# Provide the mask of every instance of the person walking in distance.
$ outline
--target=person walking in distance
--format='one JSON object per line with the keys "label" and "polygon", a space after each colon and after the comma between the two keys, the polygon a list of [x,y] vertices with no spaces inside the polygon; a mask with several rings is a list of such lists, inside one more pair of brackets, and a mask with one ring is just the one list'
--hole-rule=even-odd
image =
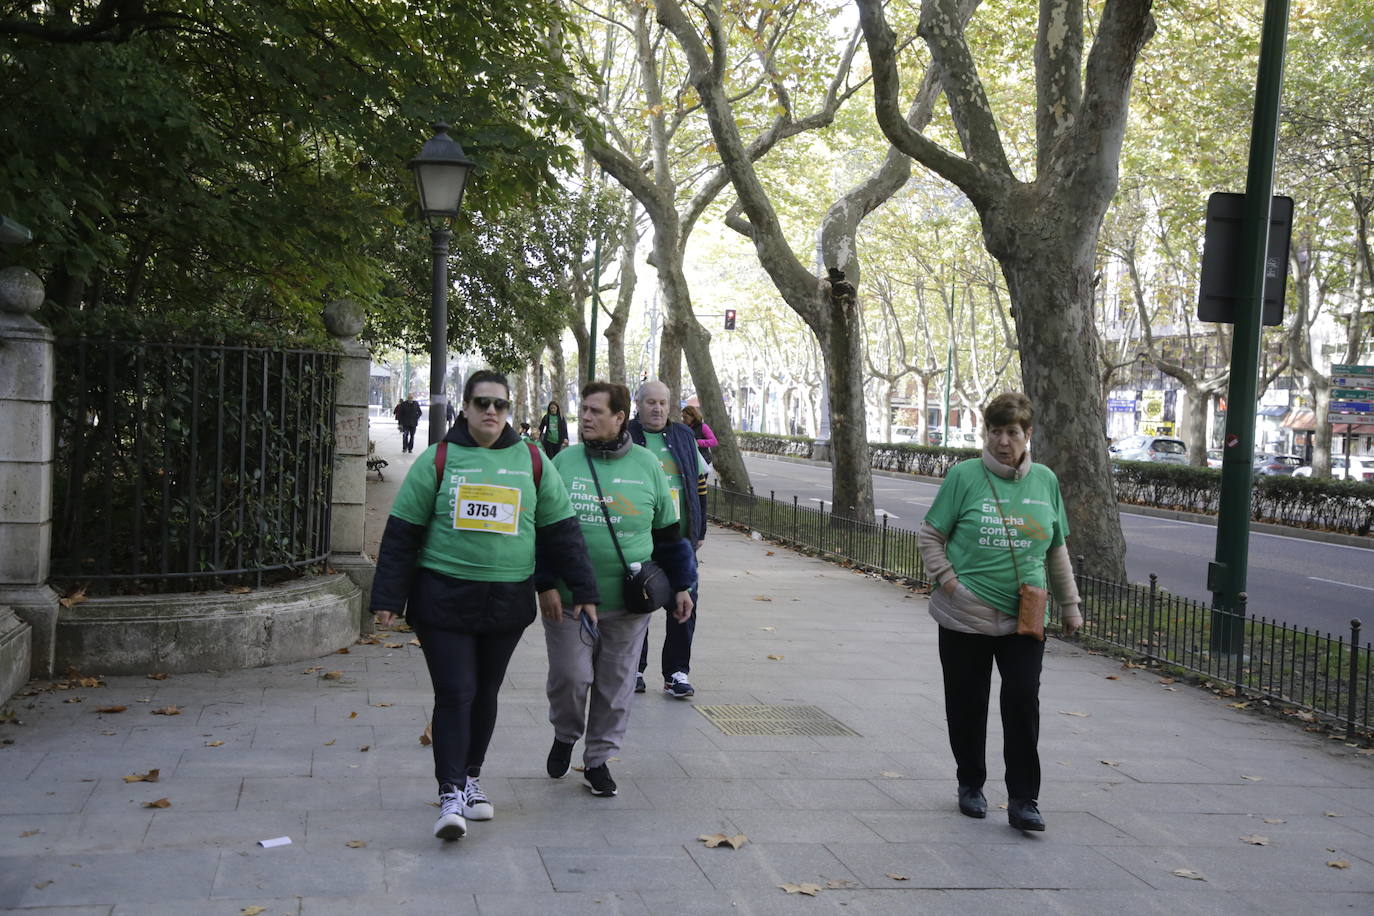
{"label": "person walking in distance", "polygon": [[406,397],[396,409],[396,414],[402,433],[402,452],[407,453],[413,453],[416,431],[423,412],[421,406],[409,392]]}
{"label": "person walking in distance", "polygon": [[[637,416],[629,422],[629,432],[634,443],[645,447],[659,459],[678,507],[681,533],[693,546],[694,555],[703,542],[706,529],[707,466],[699,451],[696,433],[686,425],[669,419],[669,388],[660,380],[648,380],[640,389],[636,404]],[[684,700],[694,695],[695,690],[689,680],[692,644],[698,615],[695,611],[689,618],[680,621],[671,616],[667,617],[661,661],[665,695]],[[643,640],[635,690],[639,694],[646,690],[643,674],[648,664],[648,633]],[[691,594],[694,609],[699,608],[698,588],[694,587]]]}
{"label": "person walking in distance", "polygon": [[413,463],[395,499],[380,546],[370,604],[378,627],[387,628],[402,613],[410,622],[420,642],[434,690],[432,745],[440,811],[432,833],[443,840],[464,837],[468,819],[489,820],[495,811],[478,783],[484,756],[496,725],[498,692],[516,645],[537,613],[533,581],[536,547],[545,552],[568,590],[572,611],[591,614],[600,596],[581,530],[560,475],[533,444],[522,442],[506,421],[511,406],[505,376],[485,369],[471,375],[464,388],[462,413],[441,442],[431,446]]}
{"label": "person walking in distance", "polygon": [[[562,610],[571,596],[552,574],[548,555],[541,549],[535,571],[550,669],[546,687],[554,739],[545,765],[550,778],[561,778],[569,772],[575,742],[584,737],[584,778],[593,795],[604,798],[618,794],[607,763],[619,752],[629,721],[637,661],[653,609],[667,605],[674,620],[690,619],[695,570],[691,545],[680,535],[677,506],[657,458],[632,442],[626,428],[631,403],[628,389],[623,384],[592,382],[584,387],[579,408],[579,444],[561,452],[553,463],[569,490],[594,568],[602,601],[594,613]],[[661,591],[643,606],[627,597],[626,576],[646,571],[662,583]]]}
{"label": "person walking in distance", "polygon": [[552,460],[564,448],[569,444],[568,430],[566,420],[562,414],[557,401],[551,401],[548,405],[546,411],[539,424],[538,430],[540,439],[547,457]]}

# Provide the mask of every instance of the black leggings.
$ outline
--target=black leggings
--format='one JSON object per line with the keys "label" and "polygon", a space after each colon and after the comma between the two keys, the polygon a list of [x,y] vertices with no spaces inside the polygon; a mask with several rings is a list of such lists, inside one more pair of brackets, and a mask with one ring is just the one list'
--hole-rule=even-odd
{"label": "black leggings", "polygon": [[435,695],[432,723],[432,741],[436,779],[441,786],[446,783],[462,788],[467,775],[481,767],[494,730],[497,716],[497,696],[510,660],[524,629],[486,635],[473,635],[416,624],[414,628],[427,663]]}
{"label": "black leggings", "polygon": [[939,653],[942,664],[948,732],[957,767],[958,784],[981,789],[986,779],[985,749],[992,665],[995,659],[1001,678],[1000,707],[1004,739],[1005,782],[1011,799],[1038,799],[1041,775],[1038,751],[1039,711],[1038,693],[1045,643],[1027,635],[992,636],[963,633],[939,627]]}

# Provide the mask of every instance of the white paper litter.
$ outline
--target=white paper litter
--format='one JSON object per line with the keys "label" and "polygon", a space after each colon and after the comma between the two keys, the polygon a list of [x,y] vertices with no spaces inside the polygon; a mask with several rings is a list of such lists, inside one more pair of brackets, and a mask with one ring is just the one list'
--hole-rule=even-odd
{"label": "white paper litter", "polygon": [[290,845],[292,842],[291,838],[287,836],[267,839],[258,841],[258,845],[265,848],[270,848],[279,846]]}

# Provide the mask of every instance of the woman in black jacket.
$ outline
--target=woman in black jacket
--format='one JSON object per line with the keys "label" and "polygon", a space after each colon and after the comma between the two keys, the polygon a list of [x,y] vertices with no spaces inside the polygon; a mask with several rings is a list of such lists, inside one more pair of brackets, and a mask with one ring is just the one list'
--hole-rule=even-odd
{"label": "woman in black jacket", "polygon": [[418,636],[435,691],[432,743],[441,807],[433,835],[453,840],[466,835],[466,819],[486,820],[494,813],[477,780],[497,717],[497,695],[509,661],[524,631],[537,615],[533,580],[536,544],[557,562],[577,610],[593,610],[600,597],[578,521],[558,471],[508,426],[509,388],[504,375],[480,370],[465,385],[462,414],[442,442],[430,447],[414,462],[396,498],[381,543],[370,605],[378,626],[384,629],[404,613]]}
{"label": "woman in black jacket", "polygon": [[557,401],[551,401],[546,408],[546,413],[541,420],[538,429],[540,441],[548,458],[552,459],[564,448],[568,446],[569,440],[567,424]]}

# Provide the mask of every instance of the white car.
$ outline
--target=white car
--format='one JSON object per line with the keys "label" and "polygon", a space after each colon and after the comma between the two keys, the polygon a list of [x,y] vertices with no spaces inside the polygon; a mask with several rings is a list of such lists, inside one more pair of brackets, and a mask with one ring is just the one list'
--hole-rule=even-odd
{"label": "white car", "polygon": [[[1366,482],[1374,482],[1374,456],[1355,456],[1333,455],[1331,459],[1331,476],[1335,479],[1350,479]],[[1293,477],[1311,477],[1313,468],[1309,465],[1297,468],[1293,473]]]}

